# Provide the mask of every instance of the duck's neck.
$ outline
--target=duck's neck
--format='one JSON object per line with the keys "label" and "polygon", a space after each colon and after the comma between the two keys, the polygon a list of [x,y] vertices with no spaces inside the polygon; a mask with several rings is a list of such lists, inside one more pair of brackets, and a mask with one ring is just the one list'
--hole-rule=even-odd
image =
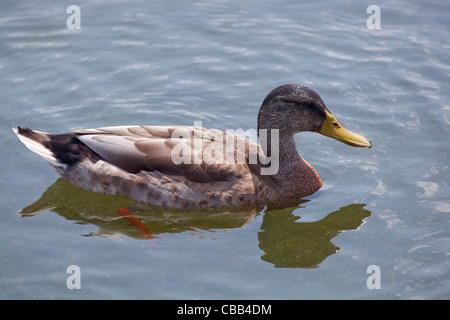
{"label": "duck's neck", "polygon": [[320,177],[311,165],[301,157],[297,151],[296,145],[292,134],[283,130],[267,129],[266,144],[260,130],[260,137],[261,145],[267,158],[270,162],[262,166],[263,169],[271,168],[262,172],[262,174],[270,175],[281,195],[285,197],[299,197],[311,194],[318,190],[322,184]]}

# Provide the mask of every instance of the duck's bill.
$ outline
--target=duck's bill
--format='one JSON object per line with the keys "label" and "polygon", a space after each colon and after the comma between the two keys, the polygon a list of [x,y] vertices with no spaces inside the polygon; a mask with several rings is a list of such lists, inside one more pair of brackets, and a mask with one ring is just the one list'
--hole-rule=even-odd
{"label": "duck's bill", "polygon": [[372,146],[370,141],[363,136],[359,134],[353,132],[343,127],[336,119],[332,114],[326,111],[326,118],[321,128],[316,131],[326,136],[337,140],[351,146],[358,147],[364,147],[369,148]]}

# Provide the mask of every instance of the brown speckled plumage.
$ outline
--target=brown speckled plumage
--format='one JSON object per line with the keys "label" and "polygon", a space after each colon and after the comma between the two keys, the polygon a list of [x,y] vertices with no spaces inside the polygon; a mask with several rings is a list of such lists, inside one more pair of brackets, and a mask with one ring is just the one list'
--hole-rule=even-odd
{"label": "brown speckled plumage", "polygon": [[[302,131],[315,131],[323,125],[327,108],[319,96],[312,89],[298,85],[285,85],[275,89],[267,96],[262,105],[258,117],[258,130],[266,129],[268,133],[267,147],[264,148],[245,138],[228,132],[211,129],[183,126],[125,126],[80,130],[65,134],[55,135],[21,128],[13,129],[24,144],[50,162],[65,180],[84,189],[99,193],[123,196],[151,204],[179,208],[208,208],[259,204],[286,199],[298,198],[312,194],[321,187],[322,181],[314,168],[298,154],[293,137],[295,133]],[[171,157],[174,148],[184,146],[183,152],[195,149],[201,142],[202,150],[207,150],[212,146],[218,146],[221,140],[224,148],[224,154],[206,153],[200,161],[195,161],[193,152],[190,163],[175,163]],[[263,161],[253,162],[248,159],[265,160],[272,146],[270,136],[271,129],[279,129],[279,168],[275,174],[263,175],[261,170],[269,165]],[[224,142],[233,139],[235,148],[230,149]],[[174,132],[181,133],[182,137],[174,139]],[[224,161],[227,154],[235,161]]]}

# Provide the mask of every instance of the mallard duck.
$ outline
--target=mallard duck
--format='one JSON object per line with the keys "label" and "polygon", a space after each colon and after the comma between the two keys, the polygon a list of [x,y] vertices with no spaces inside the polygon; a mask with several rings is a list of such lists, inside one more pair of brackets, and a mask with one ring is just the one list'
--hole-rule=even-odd
{"label": "mallard duck", "polygon": [[298,154],[293,136],[298,132],[307,131],[317,132],[352,146],[371,148],[371,143],[364,137],[345,129],[331,113],[317,93],[310,88],[302,85],[289,84],[280,86],[271,91],[264,100],[258,114],[258,133],[261,145],[240,134],[195,126],[118,126],[78,130],[63,134],[51,134],[20,127],[13,129],[23,144],[49,162],[65,180],[83,189],[104,194],[119,195],[150,204],[178,208],[207,208],[252,205],[303,197],[313,194],[322,186],[321,178],[312,166]]}

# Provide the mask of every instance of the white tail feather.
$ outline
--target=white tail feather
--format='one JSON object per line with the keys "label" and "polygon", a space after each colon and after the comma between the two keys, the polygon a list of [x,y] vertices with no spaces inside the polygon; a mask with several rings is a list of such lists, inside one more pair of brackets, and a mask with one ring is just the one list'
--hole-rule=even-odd
{"label": "white tail feather", "polygon": [[[56,159],[51,151],[45,147],[40,143],[31,139],[20,134],[17,128],[12,128],[12,129],[16,134],[23,144],[29,149],[34,152],[53,165],[59,167],[64,167],[65,165]],[[42,133],[44,132],[33,131],[38,133]]]}

